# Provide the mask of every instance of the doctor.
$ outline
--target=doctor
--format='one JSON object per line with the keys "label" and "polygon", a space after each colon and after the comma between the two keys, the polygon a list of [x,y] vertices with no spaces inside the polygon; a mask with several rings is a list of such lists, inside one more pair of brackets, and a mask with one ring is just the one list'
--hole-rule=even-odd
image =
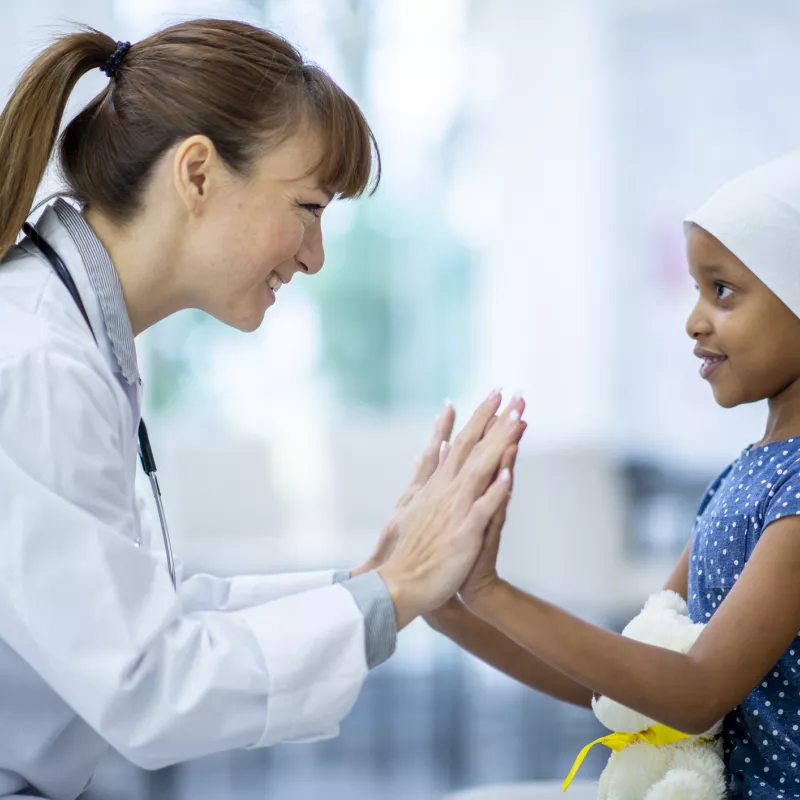
{"label": "doctor", "polygon": [[[271,33],[236,22],[205,20],[172,26],[131,47],[90,29],[63,37],[39,56],[25,73],[0,118],[0,588],[0,797],[37,795],[68,800],[82,793],[109,744],[142,768],[156,768],[223,750],[332,736],[354,703],[368,671],[392,654],[398,629],[453,597],[475,561],[485,533],[502,522],[525,402],[515,398],[498,417],[501,398],[493,392],[450,446],[454,411],[446,405],[410,487],[367,563],[354,572],[182,579],[172,562],[166,526],[162,529],[167,559],[136,498],[137,436],[148,466],[146,431],[140,427],[141,385],[133,337],[177,310],[197,307],[239,330],[255,330],[280,289],[298,274],[314,275],[324,265],[320,216],[333,197],[357,197],[368,189],[377,151],[369,127],[355,103],[318,67],[305,63],[295,49]],[[82,75],[96,67],[105,71],[110,83],[67,127],[59,144],[60,163],[74,204],[59,199],[19,238],[52,150],[69,93]]]}

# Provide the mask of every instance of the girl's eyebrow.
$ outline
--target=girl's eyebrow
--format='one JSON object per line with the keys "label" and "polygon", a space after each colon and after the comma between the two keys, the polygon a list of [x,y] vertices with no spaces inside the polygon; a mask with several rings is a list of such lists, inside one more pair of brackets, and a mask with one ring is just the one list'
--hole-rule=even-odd
{"label": "girl's eyebrow", "polygon": [[697,280],[703,279],[708,280],[713,280],[729,274],[729,271],[719,264],[706,264],[689,265],[689,274]]}
{"label": "girl's eyebrow", "polygon": [[725,267],[721,265],[717,264],[699,264],[696,268],[698,272],[704,273],[710,275],[718,275],[726,272],[727,271]]}

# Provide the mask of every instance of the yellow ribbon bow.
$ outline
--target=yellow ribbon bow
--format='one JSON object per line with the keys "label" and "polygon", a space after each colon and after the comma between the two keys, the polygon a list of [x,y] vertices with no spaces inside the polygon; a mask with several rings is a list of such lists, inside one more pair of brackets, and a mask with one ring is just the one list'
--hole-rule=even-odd
{"label": "yellow ribbon bow", "polygon": [[686,734],[661,724],[657,724],[642,731],[635,733],[617,732],[601,737],[585,746],[580,752],[562,786],[562,789],[565,793],[590,749],[597,744],[602,744],[617,752],[633,744],[641,742],[657,746],[668,745],[691,737],[690,733]]}

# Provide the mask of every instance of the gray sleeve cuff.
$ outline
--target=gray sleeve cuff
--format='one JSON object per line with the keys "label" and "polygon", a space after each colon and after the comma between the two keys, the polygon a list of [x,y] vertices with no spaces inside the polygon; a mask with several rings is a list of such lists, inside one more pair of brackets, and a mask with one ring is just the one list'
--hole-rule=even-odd
{"label": "gray sleeve cuff", "polygon": [[395,649],[397,636],[397,626],[394,605],[387,587],[377,571],[371,571],[343,582],[342,586],[351,593],[365,620],[365,645],[367,666],[370,670],[382,663],[392,655]]}
{"label": "gray sleeve cuff", "polygon": [[333,576],[332,583],[335,584],[344,582],[350,579],[351,572],[343,570],[344,571],[334,571]]}

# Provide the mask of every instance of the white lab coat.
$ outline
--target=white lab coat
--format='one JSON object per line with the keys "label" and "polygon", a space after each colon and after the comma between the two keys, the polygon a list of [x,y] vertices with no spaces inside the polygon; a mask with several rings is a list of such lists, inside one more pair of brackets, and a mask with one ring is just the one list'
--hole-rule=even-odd
{"label": "white lab coat", "polygon": [[98,346],[68,293],[49,265],[32,248],[0,265],[0,798],[29,786],[48,797],[72,799],[84,789],[108,743],[139,767],[156,768],[220,751],[333,736],[354,703],[367,673],[364,617],[349,590],[332,583],[332,572],[283,576],[222,579],[195,575],[173,591],[161,549],[134,491],[141,387],[127,385],[116,372],[98,301],[73,240],[52,211],[47,211],[38,228],[70,268],[99,341]]}

